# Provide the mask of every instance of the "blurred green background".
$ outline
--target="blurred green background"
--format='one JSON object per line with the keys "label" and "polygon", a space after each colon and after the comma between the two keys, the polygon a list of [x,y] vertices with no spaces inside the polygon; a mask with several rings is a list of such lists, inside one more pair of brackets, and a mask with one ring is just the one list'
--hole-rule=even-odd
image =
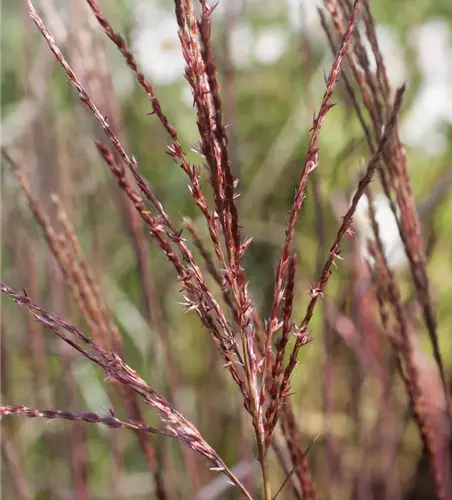
{"label": "blurred green background", "polygon": [[[313,1],[222,0],[213,15],[213,36],[226,120],[230,125],[230,154],[239,184],[239,205],[243,233],[254,238],[245,260],[251,293],[264,319],[270,312],[275,269],[281,250],[287,217],[307,145],[314,110],[318,110],[325,89],[324,78],[332,61]],[[151,314],[143,303],[142,284],[133,245],[126,229],[118,193],[95,147],[94,139],[106,140],[82,104],[28,15],[25,2],[3,0],[1,28],[1,112],[3,145],[19,156],[34,194],[52,215],[51,193],[59,194],[102,290],[103,297],[123,334],[127,361],[157,390],[167,395],[162,352]],[[452,244],[452,198],[447,190],[452,180],[452,5],[450,1],[377,1],[371,2],[392,87],[406,81],[408,88],[400,122],[416,202],[424,209],[423,218],[432,294],[437,305],[441,348],[450,375],[452,368]],[[208,246],[206,227],[189,194],[186,176],[164,151],[169,139],[151,110],[147,97],[82,0],[36,1],[36,7],[84,85],[107,117],[112,110],[127,151],[137,158],[141,170],[178,226],[190,216]],[[148,259],[178,376],[177,408],[190,419],[230,466],[252,461],[252,434],[238,392],[221,366],[216,349],[194,313],[185,313],[175,273],[150,237]],[[348,200],[363,162],[370,158],[363,135],[341,83],[333,99],[338,105],[328,114],[320,139],[320,164],[312,180],[297,229],[295,247],[299,257],[294,318],[300,320],[307,304],[309,287],[316,279],[319,264],[334,239],[344,206],[336,200]],[[5,298],[2,310],[2,404],[21,404],[106,413],[113,403],[104,389],[103,376],[77,355],[64,350],[49,332],[45,332],[46,370],[38,376],[30,361],[29,324],[23,311]],[[198,139],[196,116],[184,70],[171,1],[101,2],[113,27],[123,34],[154,88],[165,113],[178,131],[183,146],[192,162],[202,164],[201,156],[191,151]],[[2,279],[16,289],[23,289],[38,302],[85,327],[7,163],[2,164]],[[28,483],[30,499],[74,498],[67,449],[73,424],[11,418],[1,424],[15,451],[18,465]],[[375,416],[373,377],[365,375],[358,404],[353,396],[362,369],[344,342],[333,332],[334,352],[333,417],[329,426],[339,453],[334,498],[352,498],[354,472],[360,460],[353,406],[370,428]],[[112,435],[119,432],[124,462],[118,469],[127,499],[152,498],[152,482],[135,439],[126,432],[85,425],[89,487],[93,498],[112,498]],[[326,428],[321,406],[324,359],[323,336],[327,330],[319,307],[311,325],[314,341],[302,351],[294,382],[293,404],[307,445]],[[350,316],[354,246],[349,238],[343,246],[343,261],[328,285],[327,298],[337,309]],[[405,427],[395,473],[401,484],[401,496],[408,498],[416,477],[420,447],[414,423]],[[183,488],[188,479],[177,443],[154,440],[169,469],[173,498],[190,498]],[[311,452],[316,485],[322,492],[324,460],[321,438]],[[403,388],[395,382],[394,411],[401,419],[407,406]],[[6,466],[1,469],[4,498],[16,497]],[[201,487],[218,477],[196,459]],[[69,360],[76,387],[69,397],[62,359]],[[412,293],[404,270],[398,275],[408,300]],[[312,187],[317,186],[322,210],[316,210]],[[272,470],[275,486],[284,479],[276,465]],[[430,362],[429,348],[419,331],[426,362]],[[225,493],[220,498],[237,498],[236,493]],[[207,175],[203,175],[205,192],[209,193]],[[155,416],[146,410],[150,422],[156,423]]]}

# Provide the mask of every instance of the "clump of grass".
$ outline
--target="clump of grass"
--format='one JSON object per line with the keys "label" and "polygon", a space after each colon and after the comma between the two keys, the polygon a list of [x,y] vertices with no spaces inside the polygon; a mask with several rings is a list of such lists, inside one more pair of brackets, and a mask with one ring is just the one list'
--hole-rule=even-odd
{"label": "clump of grass", "polygon": [[[131,208],[174,270],[186,311],[196,313],[215,345],[219,357],[235,384],[254,432],[254,452],[261,469],[261,481],[254,495],[202,436],[194,424],[177,410],[174,402],[179,380],[161,316],[157,324],[165,355],[165,373],[171,397],[167,400],[126,363],[122,335],[108,312],[102,294],[61,201],[55,197],[57,221],[52,221],[45,208],[34,198],[22,165],[4,147],[1,153],[13,169],[24,194],[83,317],[90,335],[43,307],[33,299],[2,284],[2,292],[27,309],[36,320],[87,359],[103,369],[127,411],[127,417],[80,412],[7,405],[1,407],[0,414],[100,423],[114,429],[133,429],[154,479],[158,499],[172,498],[150,434],[173,438],[205,458],[214,470],[223,473],[246,499],[257,498],[261,489],[265,500],[277,498],[289,483],[295,498],[316,499],[316,488],[302,436],[303,422],[297,419],[290,401],[292,376],[299,359],[300,350],[314,337],[309,330],[319,299],[325,299],[333,268],[338,265],[343,237],[353,236],[352,225],[358,202],[365,193],[371,199],[370,182],[377,176],[395,214],[408,259],[414,288],[431,341],[447,404],[450,419],[452,415],[445,371],[437,339],[437,327],[426,271],[424,250],[406,164],[406,157],[398,132],[398,117],[402,104],[405,86],[391,92],[375,32],[375,24],[367,1],[325,1],[333,26],[332,30],[323,10],[319,14],[335,57],[326,80],[326,90],[312,124],[307,152],[300,162],[300,175],[288,217],[282,251],[276,269],[270,313],[261,315],[250,291],[244,259],[252,240],[243,235],[238,204],[238,181],[233,175],[216,62],[211,39],[213,7],[200,0],[198,12],[190,0],[174,0],[181,49],[186,63],[185,77],[190,86],[197,117],[199,140],[196,149],[202,159],[202,166],[189,163],[175,127],[169,121],[151,84],[147,80],[122,36],[115,31],[94,0],[86,0],[97,21],[120,52],[149,99],[151,110],[171,139],[166,152],[188,177],[190,194],[206,225],[212,250],[205,246],[190,219],[184,221],[198,251],[197,256],[141,171],[139,162],[127,149],[119,135],[68,62],[46,25],[28,0],[29,13],[79,97],[104,132],[107,142],[95,141],[97,150],[116,184],[126,205]],[[293,317],[298,257],[292,247],[310,176],[320,167],[319,139],[326,116],[333,106],[333,94],[341,76],[361,125],[369,148],[369,158],[350,205],[342,219],[321,271],[310,291],[309,303],[301,321]],[[447,499],[448,477],[438,459],[436,437],[419,380],[419,369],[414,360],[410,328],[398,285],[386,261],[372,205],[368,203],[376,242],[370,249],[376,264],[369,270],[375,290],[373,304],[380,314],[381,330],[391,347],[425,451],[437,499]],[[371,71],[368,56],[356,27],[360,12],[377,66],[376,74]],[[269,463],[269,450],[273,450],[286,476],[282,486],[272,484]],[[156,410],[162,426],[158,428],[147,424],[139,403],[143,402]],[[195,461],[184,451],[185,470],[193,471],[192,494],[194,498],[197,486]],[[143,246],[137,232],[131,232],[139,261]],[[142,278],[146,296],[149,301],[155,287]],[[386,374],[378,371],[383,392],[388,389]],[[208,190],[201,183],[202,167],[208,172]],[[220,296],[210,282],[211,277],[221,290]],[[341,38],[335,42],[333,30]],[[381,411],[387,411],[382,398]],[[332,486],[325,487],[331,496]]]}

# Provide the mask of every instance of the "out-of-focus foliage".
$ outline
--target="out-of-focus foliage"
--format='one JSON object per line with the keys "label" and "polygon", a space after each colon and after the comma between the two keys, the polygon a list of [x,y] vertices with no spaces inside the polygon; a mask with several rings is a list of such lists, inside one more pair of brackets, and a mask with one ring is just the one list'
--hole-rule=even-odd
{"label": "out-of-focus foliage", "polygon": [[[269,315],[276,262],[281,251],[287,217],[306,147],[314,109],[318,109],[325,87],[324,78],[332,60],[313,2],[253,0],[248,2],[221,0],[213,19],[214,43],[226,116],[230,124],[231,155],[241,194],[239,205],[245,234],[255,237],[246,259],[251,292],[265,317]],[[1,27],[1,102],[2,134],[7,147],[20,152],[35,195],[52,212],[50,193],[58,192],[99,281],[106,301],[123,333],[128,361],[148,381],[165,394],[161,350],[157,337],[147,324],[134,250],[122,219],[118,194],[95,148],[94,139],[104,137],[81,104],[26,13],[25,1],[4,0]],[[371,2],[380,31],[383,54],[394,86],[406,81],[408,90],[401,121],[413,189],[419,207],[452,174],[452,5],[450,1],[379,1]],[[36,3],[70,61],[78,68],[86,85],[96,73],[98,63],[89,43],[105,44],[128,149],[176,222],[190,216],[204,237],[207,232],[187,189],[187,178],[164,151],[169,139],[151,112],[147,98],[115,49],[92,20],[82,0]],[[219,365],[214,346],[194,314],[184,314],[176,278],[164,256],[151,241],[149,259],[180,377],[176,406],[193,421],[230,465],[252,454],[239,396]],[[328,114],[320,139],[320,164],[316,172],[323,214],[325,247],[319,245],[319,220],[310,183],[296,235],[299,268],[295,319],[301,318],[307,303],[309,286],[317,279],[319,254],[325,256],[341,220],[333,208],[338,197],[348,201],[363,161],[369,157],[360,126],[341,84],[335,94],[336,107]],[[198,139],[195,116],[188,85],[184,78],[171,2],[102,2],[113,25],[126,36],[155,89],[166,114],[177,129],[185,150],[191,151]],[[7,165],[2,165],[2,278],[17,289],[23,288],[50,309],[60,311],[82,326],[77,310],[61,283],[61,278]],[[30,483],[31,499],[71,498],[71,482],[64,450],[70,424],[18,420],[7,422],[17,448],[20,466]],[[429,274],[438,312],[440,342],[450,377],[452,370],[452,244],[452,197],[446,193],[423,218],[425,239],[429,244]],[[373,404],[355,409],[351,396],[361,376],[353,355],[336,335],[335,344],[332,433],[342,449],[340,472],[346,478],[361,455],[356,449],[354,415],[363,413],[369,426],[375,419]],[[28,325],[12,303],[3,301],[2,399],[6,403],[38,405],[33,373],[28,362]],[[323,321],[320,307],[311,326],[314,341],[302,351],[294,382],[293,402],[307,444],[322,430]],[[73,356],[77,398],[72,402],[65,393],[58,342],[47,333],[47,400],[51,406],[106,412],[111,405],[104,391],[102,375],[88,368],[77,356]],[[89,478],[94,498],[109,498],[111,469],[107,437],[116,432],[87,427]],[[152,486],[135,440],[127,434],[120,437],[125,450],[124,478],[129,499],[148,498]],[[327,287],[327,299],[351,315],[350,304],[353,245],[348,238],[342,254],[344,258]],[[397,472],[406,491],[411,490],[420,444],[410,425],[403,437]],[[158,442],[178,467],[172,480],[175,493],[182,499],[186,480],[177,444]],[[324,477],[322,450],[311,449],[320,491]],[[8,477],[1,477],[5,498],[14,498]],[[216,477],[200,466],[202,484]],[[284,478],[276,466],[273,471],[276,485]],[[350,498],[350,491],[341,489],[335,498]],[[200,165],[202,157],[190,151],[189,158]],[[413,292],[406,286],[407,300]],[[232,64],[232,75],[224,71]]]}

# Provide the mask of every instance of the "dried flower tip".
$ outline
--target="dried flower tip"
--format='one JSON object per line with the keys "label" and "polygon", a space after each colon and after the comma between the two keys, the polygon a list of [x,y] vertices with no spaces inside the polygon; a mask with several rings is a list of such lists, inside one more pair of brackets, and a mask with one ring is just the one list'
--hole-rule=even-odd
{"label": "dried flower tip", "polygon": [[304,338],[304,337],[308,338],[309,336],[306,332],[306,331],[305,327],[299,326],[294,324],[293,327],[292,333],[295,337],[300,338]]}
{"label": "dried flower tip", "polygon": [[191,151],[204,157],[204,154],[202,152],[202,148],[200,143],[199,141],[194,144],[194,145],[191,149]]}
{"label": "dried flower tip", "polygon": [[240,255],[242,256],[250,245],[253,240],[253,237],[247,237],[242,243],[240,249]]}
{"label": "dried flower tip", "polygon": [[[318,161],[317,154],[316,152],[314,160],[309,161],[306,166],[306,173],[309,174],[317,168],[318,164]],[[305,197],[304,195],[303,200]]]}
{"label": "dried flower tip", "polygon": [[317,288],[315,287],[311,289],[310,294],[312,298],[315,298],[320,296],[323,300],[325,297],[323,290],[321,288]]}

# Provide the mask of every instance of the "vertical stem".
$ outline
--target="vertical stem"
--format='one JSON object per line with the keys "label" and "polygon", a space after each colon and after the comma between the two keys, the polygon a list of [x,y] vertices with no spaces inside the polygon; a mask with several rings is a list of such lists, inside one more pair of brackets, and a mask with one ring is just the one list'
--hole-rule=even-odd
{"label": "vertical stem", "polygon": [[262,459],[260,460],[262,472],[264,487],[264,496],[265,500],[270,500],[272,499],[270,479],[268,473],[267,455],[266,454],[264,448],[260,442],[259,445],[259,453]]}
{"label": "vertical stem", "polygon": [[245,333],[242,328],[241,336],[243,352],[244,352],[244,359],[245,371],[248,384],[251,410],[258,448],[259,461],[261,465],[264,486],[265,500],[271,500],[271,487],[268,475],[267,459],[264,438],[260,431],[259,420],[259,415],[260,409],[256,404],[256,394],[255,387],[252,380],[252,375],[249,362],[249,357]]}

